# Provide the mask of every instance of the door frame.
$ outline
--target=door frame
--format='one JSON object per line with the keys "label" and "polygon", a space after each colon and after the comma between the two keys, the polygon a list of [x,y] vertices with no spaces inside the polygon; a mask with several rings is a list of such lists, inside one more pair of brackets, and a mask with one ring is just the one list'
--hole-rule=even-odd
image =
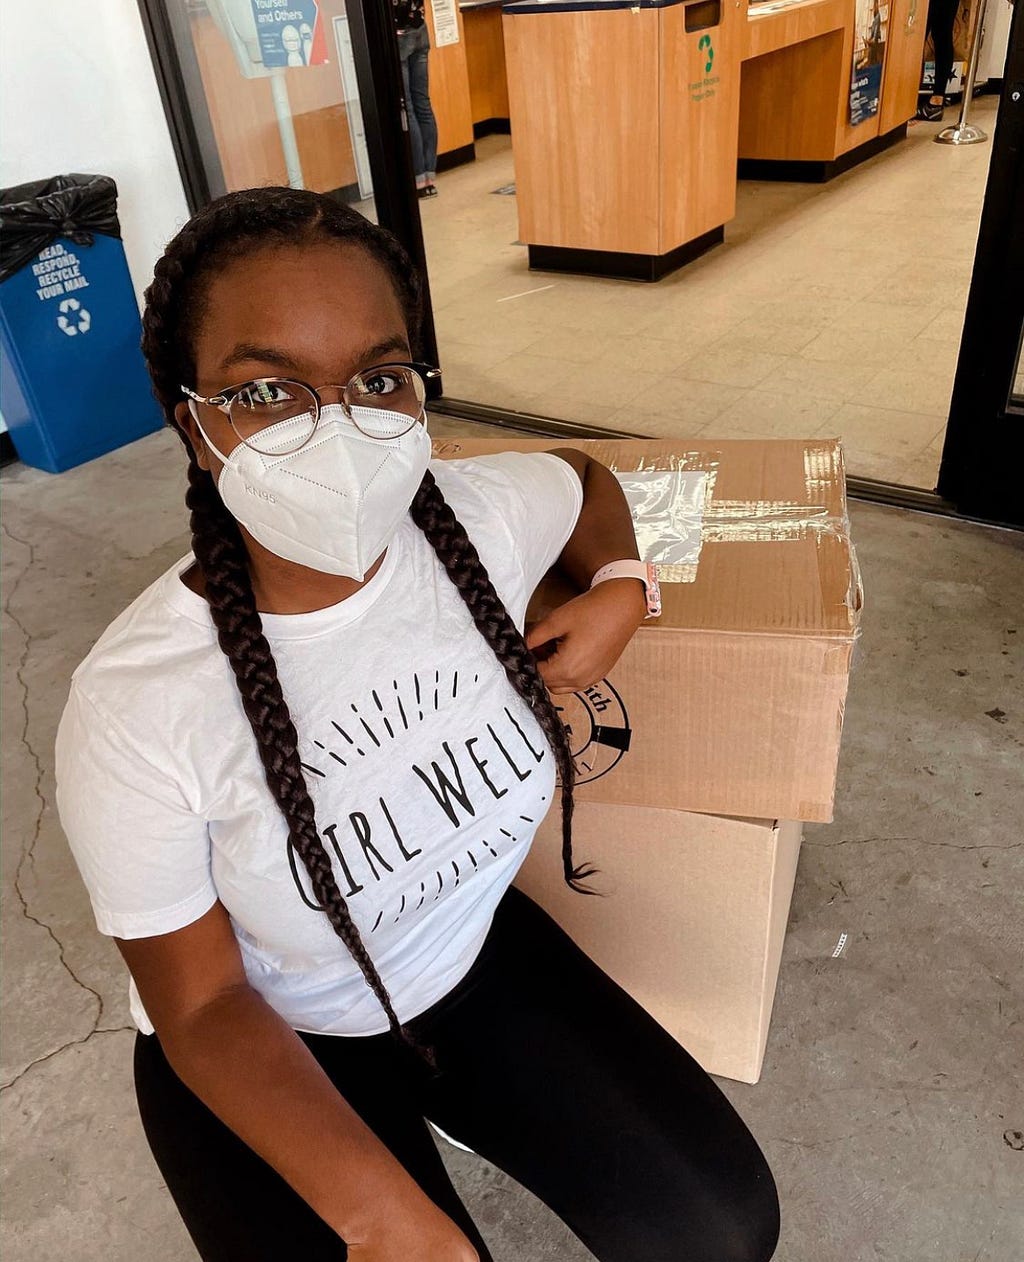
{"label": "door frame", "polygon": [[1024,0],[1017,0],[1012,14],[1008,49],[974,264],[938,482],[938,492],[962,512],[1011,525],[1024,526],[1024,400],[1013,399],[1013,386],[1024,335]]}

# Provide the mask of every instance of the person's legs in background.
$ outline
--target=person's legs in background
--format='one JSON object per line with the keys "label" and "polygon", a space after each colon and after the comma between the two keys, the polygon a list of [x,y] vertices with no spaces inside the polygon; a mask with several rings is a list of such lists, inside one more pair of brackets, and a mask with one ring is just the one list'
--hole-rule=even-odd
{"label": "person's legs in background", "polygon": [[420,136],[423,183],[419,178],[421,168],[417,167],[417,186],[426,189],[427,193],[435,192],[438,135],[436,119],[430,102],[428,61],[430,46],[428,29],[424,26],[412,33],[415,43],[408,59],[407,86],[407,100],[409,108],[411,130],[414,115]]}
{"label": "person's legs in background", "polygon": [[403,89],[405,97],[412,157],[417,189],[423,189],[427,183],[425,174],[423,140],[419,122],[412,103],[410,61],[413,54],[415,31],[408,31],[399,35],[398,39],[403,80]]}
{"label": "person's legs in background", "polygon": [[953,28],[959,0],[930,0],[928,14],[928,32],[932,38],[934,49],[935,78],[931,98],[919,112],[919,117],[927,121],[941,121],[944,107],[946,86],[952,70],[954,57]]}

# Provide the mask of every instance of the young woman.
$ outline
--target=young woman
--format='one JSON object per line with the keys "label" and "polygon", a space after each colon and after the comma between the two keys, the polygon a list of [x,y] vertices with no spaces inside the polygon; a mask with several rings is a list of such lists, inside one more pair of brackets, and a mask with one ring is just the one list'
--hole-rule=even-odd
{"label": "young woman", "polygon": [[[551,694],[592,684],[614,663],[645,614],[644,585],[629,577],[589,584],[606,563],[638,556],[628,511],[613,475],[575,451],[431,463],[421,367],[414,366],[418,294],[411,264],[391,236],[323,196],[281,188],[235,193],[206,207],[171,242],[147,294],[144,346],[156,392],[187,450],[193,552],[154,584],[111,626],[76,673],[58,739],[59,808],[103,932],[114,936],[131,972],[138,1102],[151,1149],[201,1257],[219,1262],[484,1262],[492,1256],[448,1179],[425,1118],[502,1168],[542,1198],[603,1262],[766,1262],[778,1237],[778,1209],[772,1177],[755,1142],[709,1076],[511,882],[561,778],[565,879],[584,892],[588,869],[572,865],[570,827],[573,766]],[[526,603],[540,577],[557,561],[585,592],[522,638]]]}

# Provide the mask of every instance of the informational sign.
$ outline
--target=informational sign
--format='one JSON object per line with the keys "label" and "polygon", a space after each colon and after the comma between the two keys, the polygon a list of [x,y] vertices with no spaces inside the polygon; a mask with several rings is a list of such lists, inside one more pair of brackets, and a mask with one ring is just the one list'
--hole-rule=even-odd
{"label": "informational sign", "polygon": [[458,20],[458,13],[455,0],[432,0],[432,6],[435,46],[440,47],[460,43]]}
{"label": "informational sign", "polygon": [[889,5],[878,0],[857,0],[854,36],[854,48],[850,96],[850,123],[854,126],[876,115],[879,108],[889,14]]}
{"label": "informational sign", "polygon": [[42,250],[30,268],[36,279],[36,297],[43,302],[89,287],[89,281],[83,273],[79,256],[58,241]]}
{"label": "informational sign", "polygon": [[327,63],[327,46],[317,0],[250,0],[263,66],[269,69],[321,65]]}
{"label": "informational sign", "polygon": [[691,101],[699,103],[715,96],[720,82],[720,75],[712,73],[714,64],[715,54],[711,33],[706,32],[695,39],[695,55],[691,55],[690,67],[697,66],[697,77],[687,84]]}
{"label": "informational sign", "polygon": [[35,280],[35,295],[40,302],[53,304],[54,318],[57,328],[68,337],[75,337],[88,333],[92,325],[92,314],[77,297],[66,297],[70,293],[89,288],[90,281],[83,273],[79,256],[59,241],[42,250],[30,268]]}
{"label": "informational sign", "polygon": [[360,198],[364,200],[373,195],[372,181],[365,130],[359,96],[357,77],[347,16],[337,16],[332,19],[338,54],[338,64],[342,82],[343,96],[355,163]]}

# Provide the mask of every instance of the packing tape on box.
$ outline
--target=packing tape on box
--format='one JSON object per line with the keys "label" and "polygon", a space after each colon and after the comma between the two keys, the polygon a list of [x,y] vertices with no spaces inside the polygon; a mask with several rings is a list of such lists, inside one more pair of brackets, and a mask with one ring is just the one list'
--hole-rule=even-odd
{"label": "packing tape on box", "polygon": [[[706,452],[681,454],[671,458],[668,467],[656,468],[643,461],[636,470],[613,468],[628,501],[633,516],[639,550],[645,560],[657,564],[662,582],[694,582],[703,542],[776,542],[828,535],[846,539],[850,533],[847,514],[830,512],[826,502],[842,474],[842,452],[834,442],[810,445],[804,455],[805,500],[720,500],[713,495],[719,463]],[[859,572],[851,550],[851,584],[846,603],[859,610],[862,597]]]}
{"label": "packing tape on box", "polygon": [[713,500],[704,512],[704,537],[706,541],[774,542],[820,535],[846,537],[849,533],[849,521],[845,511],[838,514],[829,511],[827,502],[843,475],[841,448],[832,441],[808,446],[804,454],[804,500]]}
{"label": "packing tape on box", "polygon": [[715,501],[706,512],[702,532],[705,542],[775,542],[808,537],[812,535],[832,535],[845,538],[849,529],[846,514],[830,514],[826,506],[778,500],[774,501]]}
{"label": "packing tape on box", "polygon": [[[808,444],[804,456],[804,500],[719,500],[713,496],[720,463],[714,450],[694,450],[651,458],[642,456],[628,467],[612,462],[608,466],[620,482],[631,511],[641,557],[657,565],[661,582],[689,583],[695,581],[702,547],[705,542],[775,542],[829,535],[844,539],[850,534],[847,515],[831,513],[826,505],[842,475],[842,450],[833,439]],[[851,547],[851,583],[846,603],[854,610],[861,608],[860,574]],[[457,455],[462,448],[458,440],[434,440],[434,455]]]}
{"label": "packing tape on box", "polygon": [[708,470],[648,469],[615,473],[632,513],[639,552],[644,559],[657,565],[660,581],[692,583],[695,579],[703,538],[703,523],[712,475]]}

